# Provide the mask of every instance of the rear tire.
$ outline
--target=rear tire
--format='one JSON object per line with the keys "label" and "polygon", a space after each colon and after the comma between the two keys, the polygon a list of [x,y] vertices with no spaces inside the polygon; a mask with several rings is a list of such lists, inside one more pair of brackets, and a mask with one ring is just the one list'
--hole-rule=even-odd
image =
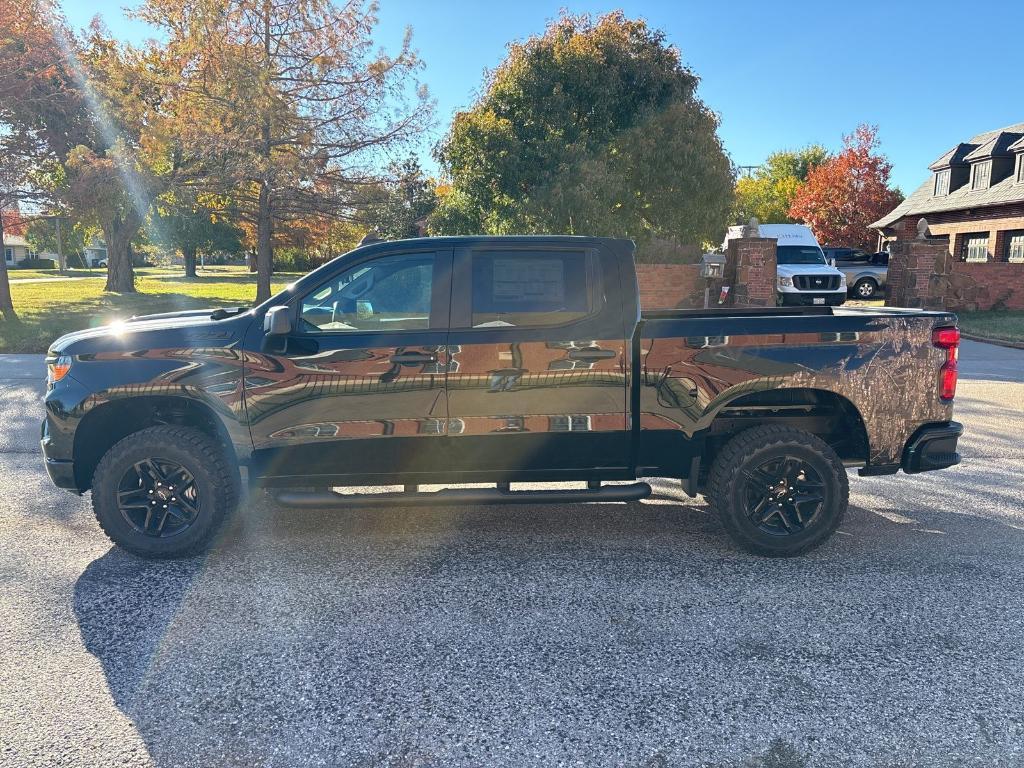
{"label": "rear tire", "polygon": [[817,437],[805,431],[785,426],[766,425],[740,432],[724,446],[713,463],[708,482],[708,498],[730,536],[751,553],[773,557],[788,557],[805,553],[827,540],[840,526],[848,504],[848,478],[841,461],[833,449]]}
{"label": "rear tire", "polygon": [[209,436],[193,428],[167,425],[148,428],[132,434],[115,444],[100,460],[93,477],[92,500],[94,511],[101,528],[115,544],[132,553],[147,558],[166,558],[185,557],[200,553],[210,544],[217,530],[237,503],[239,484],[238,470],[222,447]]}

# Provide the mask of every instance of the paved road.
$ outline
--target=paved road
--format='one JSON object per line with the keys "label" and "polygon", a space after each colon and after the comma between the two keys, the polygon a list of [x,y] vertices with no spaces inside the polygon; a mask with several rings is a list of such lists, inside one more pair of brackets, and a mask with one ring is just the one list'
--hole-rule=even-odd
{"label": "paved road", "polygon": [[966,343],[957,414],[968,426],[963,466],[930,476],[854,479],[849,518],[832,542],[802,560],[769,561],[738,553],[702,504],[687,501],[665,483],[649,502],[628,505],[412,510],[340,513],[285,511],[251,498],[209,557],[184,563],[145,563],[111,548],[91,519],[87,501],[53,490],[41,472],[37,444],[41,358],[0,355],[0,765],[9,766],[502,766],[734,766],[762,754],[777,737],[806,757],[774,766],[1019,766],[1024,758],[1024,351]]}

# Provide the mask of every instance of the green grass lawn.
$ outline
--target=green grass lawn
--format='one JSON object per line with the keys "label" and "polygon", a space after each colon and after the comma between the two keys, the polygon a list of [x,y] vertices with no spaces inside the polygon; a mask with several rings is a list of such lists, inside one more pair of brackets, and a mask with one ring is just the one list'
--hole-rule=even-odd
{"label": "green grass lawn", "polygon": [[[106,277],[106,268],[82,269],[69,269],[63,273],[56,269],[16,269],[8,268],[8,275],[11,282],[27,279],[72,277]],[[244,276],[250,274],[246,266],[234,265],[214,265],[201,268],[197,271],[200,277],[205,277],[221,275],[234,276]],[[136,277],[142,277],[158,275],[184,275],[182,266],[166,267],[139,267],[135,268]]]}
{"label": "green grass lawn", "polygon": [[964,312],[958,313],[959,325],[963,332],[981,337],[1006,341],[1020,342],[1024,343],[1024,311],[997,310],[993,311]]}
{"label": "green grass lawn", "polygon": [[[43,353],[53,340],[66,333],[137,315],[208,307],[252,305],[255,297],[255,277],[243,271],[190,278],[152,275],[136,278],[136,294],[105,293],[103,280],[46,281],[20,285],[14,280],[11,285],[12,299],[21,322],[14,324],[0,320],[0,353]],[[272,289],[276,293],[297,277],[297,275],[275,273]]]}

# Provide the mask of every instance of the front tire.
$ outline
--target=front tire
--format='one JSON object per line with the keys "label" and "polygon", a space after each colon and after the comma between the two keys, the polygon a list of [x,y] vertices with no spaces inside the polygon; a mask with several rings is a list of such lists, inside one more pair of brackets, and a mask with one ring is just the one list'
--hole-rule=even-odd
{"label": "front tire", "polygon": [[238,472],[223,448],[209,436],[193,428],[165,425],[147,428],[126,437],[114,445],[99,462],[93,477],[92,500],[94,511],[101,528],[115,544],[132,553],[147,558],[169,558],[192,556],[204,550],[237,501]]}
{"label": "front tire", "polygon": [[859,299],[864,300],[874,299],[878,292],[878,286],[875,281],[869,278],[863,278],[856,282],[853,288],[854,295]]}
{"label": "front tire", "polygon": [[840,526],[848,504],[848,478],[841,461],[833,449],[816,436],[802,430],[783,426],[766,425],[741,432],[729,441],[717,455],[709,476],[708,493],[710,502],[730,536],[751,553],[774,557],[790,557],[809,551],[829,538]]}

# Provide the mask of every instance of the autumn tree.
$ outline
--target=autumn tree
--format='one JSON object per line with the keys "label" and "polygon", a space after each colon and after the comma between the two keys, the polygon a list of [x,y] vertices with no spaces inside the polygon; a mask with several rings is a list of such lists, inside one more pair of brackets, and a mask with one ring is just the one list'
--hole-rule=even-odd
{"label": "autumn tree", "polygon": [[269,298],[275,231],[293,220],[311,217],[351,218],[354,191],[371,179],[379,158],[397,150],[426,127],[432,105],[415,78],[421,65],[408,36],[395,56],[373,50],[372,33],[376,24],[376,4],[353,0],[337,6],[327,0],[295,0],[287,3],[264,0],[146,0],[138,14],[163,32],[169,79],[164,83],[178,111],[177,133],[188,146],[203,150],[207,173],[197,184],[231,190],[241,214],[254,224],[257,255],[257,301]]}
{"label": "autumn tree", "polygon": [[0,120],[16,135],[36,137],[46,149],[47,160],[36,180],[42,188],[61,199],[70,212],[102,229],[108,252],[107,291],[134,292],[130,244],[146,217],[153,199],[174,184],[189,160],[170,128],[173,104],[156,85],[165,74],[165,61],[151,50],[138,50],[117,41],[96,21],[81,39],[71,32],[53,0],[0,0],[0,39],[16,41],[0,50]]}
{"label": "autumn tree", "polygon": [[885,157],[877,152],[879,145],[876,126],[862,124],[851,134],[843,137],[843,149],[834,157],[809,171],[806,183],[798,192],[790,208],[791,216],[808,224],[820,243],[872,249],[876,236],[868,225],[887,213],[903,200],[902,192],[890,186],[891,165]]}
{"label": "autumn tree", "polygon": [[799,150],[785,150],[770,154],[764,164],[751,175],[739,178],[736,183],[732,221],[745,224],[753,216],[763,223],[792,223],[796,221],[790,216],[789,211],[796,194],[806,181],[808,173],[828,159],[830,154],[821,145],[811,145]]}
{"label": "autumn tree", "polygon": [[[0,211],[10,211],[24,204],[39,206],[50,202],[37,177],[39,168],[54,161],[49,149],[51,139],[75,135],[81,125],[81,114],[73,107],[68,111],[69,102],[65,98],[69,90],[70,76],[61,66],[61,59],[48,20],[59,17],[56,6],[49,0],[0,0]],[[5,260],[0,258],[0,311],[7,320],[17,320],[11,296]],[[0,242],[3,234],[5,216],[0,216]]]}
{"label": "autumn tree", "polygon": [[695,95],[698,78],[683,62],[679,50],[667,44],[664,34],[618,12],[599,17],[562,15],[541,35],[511,45],[504,61],[487,76],[482,95],[470,110],[457,114],[437,154],[451,183],[429,225],[437,233],[485,232],[555,232],[670,238],[692,243],[721,237],[732,199],[733,172],[717,135],[718,119]]}

